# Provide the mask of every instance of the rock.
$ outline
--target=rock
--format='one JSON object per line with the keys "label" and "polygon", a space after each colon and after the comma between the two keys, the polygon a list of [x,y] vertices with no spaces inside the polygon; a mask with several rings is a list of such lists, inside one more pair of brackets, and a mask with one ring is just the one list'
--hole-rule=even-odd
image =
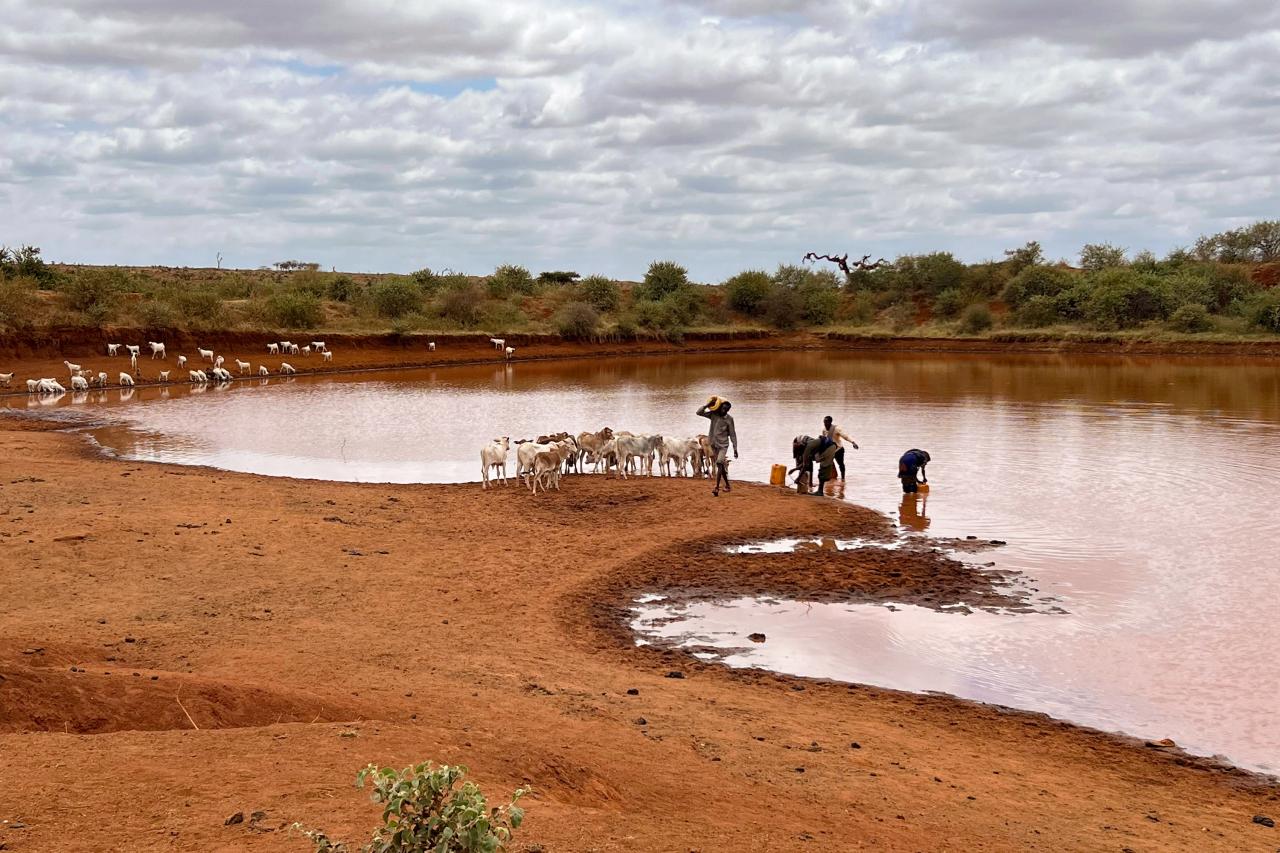
{"label": "rock", "polygon": [[136,639],[127,635],[124,639],[124,642],[129,644],[136,643]]}
{"label": "rock", "polygon": [[860,749],[862,748],[859,742],[854,741],[856,742],[851,742],[850,747],[852,749]]}
{"label": "rock", "polygon": [[234,825],[243,823],[245,818],[243,812],[238,811],[227,818],[224,822],[224,826]]}
{"label": "rock", "polygon": [[647,719],[643,717],[639,717],[634,720],[636,725],[643,726],[649,725]]}
{"label": "rock", "polygon": [[680,671],[669,671],[664,677],[674,679],[684,679],[685,677],[684,673]]}
{"label": "rock", "polygon": [[626,691],[626,695],[634,696],[639,695],[640,691],[635,688],[631,688]]}
{"label": "rock", "polygon": [[748,635],[748,639],[752,642],[757,643],[764,643],[766,640],[766,635],[763,633],[757,633],[759,632]]}
{"label": "rock", "polygon": [[1252,817],[1252,822],[1269,828],[1275,828],[1275,823],[1274,819],[1264,815],[1259,814]]}
{"label": "rock", "polygon": [[1144,745],[1149,748],[1159,749],[1176,747],[1178,745],[1171,739],[1165,738],[1158,741],[1146,741]]}
{"label": "rock", "polygon": [[1005,540],[991,539],[989,544],[996,546],[1002,546],[1009,544]]}

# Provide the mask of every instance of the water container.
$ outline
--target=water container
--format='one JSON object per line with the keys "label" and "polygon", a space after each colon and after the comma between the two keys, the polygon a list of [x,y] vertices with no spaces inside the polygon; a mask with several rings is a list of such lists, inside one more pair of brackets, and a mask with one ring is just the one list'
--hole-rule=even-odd
{"label": "water container", "polygon": [[785,486],[787,468],[784,464],[774,464],[771,469],[770,484],[776,486]]}

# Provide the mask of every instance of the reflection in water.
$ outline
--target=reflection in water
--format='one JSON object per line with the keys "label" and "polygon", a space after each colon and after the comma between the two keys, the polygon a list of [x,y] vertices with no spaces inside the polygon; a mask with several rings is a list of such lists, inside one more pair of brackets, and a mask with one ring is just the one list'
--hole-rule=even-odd
{"label": "reflection in water", "polygon": [[[926,672],[934,688],[975,695],[962,685],[981,684],[982,698],[1096,720],[1138,734],[1172,739],[1249,764],[1280,766],[1280,734],[1274,712],[1280,679],[1273,657],[1280,635],[1272,604],[1280,593],[1273,549],[1280,536],[1280,373],[1272,363],[1127,358],[892,356],[828,353],[768,353],[478,366],[189,389],[140,388],[129,406],[109,399],[97,412],[117,421],[94,437],[126,457],[201,464],[267,474],[389,482],[478,481],[476,447],[489,436],[614,428],[682,436],[704,431],[693,410],[713,392],[732,399],[742,453],[734,477],[766,482],[771,464],[789,462],[792,436],[817,433],[827,413],[856,435],[862,450],[848,452],[845,499],[881,510],[908,534],[1009,540],[1010,545],[982,557],[1029,577],[1041,596],[1055,596],[1068,615],[1000,618],[869,608],[823,632],[791,622],[769,633],[768,649],[793,630],[811,655],[830,655],[834,662],[886,661],[880,670],[844,676],[887,684],[895,673]],[[930,450],[932,492],[905,503],[896,476],[897,458],[912,446]],[[0,405],[39,405],[18,395],[0,398]],[[1081,696],[1078,704],[1058,705],[1061,695]]]}

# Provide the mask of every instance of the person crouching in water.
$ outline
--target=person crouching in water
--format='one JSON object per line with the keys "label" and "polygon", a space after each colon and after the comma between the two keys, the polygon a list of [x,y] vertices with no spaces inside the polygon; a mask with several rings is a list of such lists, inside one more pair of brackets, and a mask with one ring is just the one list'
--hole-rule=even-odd
{"label": "person crouching in water", "polygon": [[728,448],[732,442],[734,459],[738,459],[738,442],[733,418],[728,413],[731,407],[730,402],[713,395],[708,402],[697,410],[697,416],[709,418],[708,439],[712,449],[712,462],[716,475],[716,482],[712,493],[714,497],[719,495],[722,480],[725,492],[732,491],[727,471],[728,459]]}
{"label": "person crouching in water", "polygon": [[904,493],[914,493],[918,491],[917,483],[927,483],[926,466],[931,460],[930,453],[917,449],[910,449],[900,459],[898,467],[898,476],[901,480]]}
{"label": "person crouching in water", "polygon": [[793,438],[793,456],[798,466],[792,472],[799,472],[797,479],[798,491],[809,495],[813,469],[813,463],[817,463],[819,476],[817,490],[811,493],[820,496],[824,494],[826,482],[835,478],[836,467],[834,462],[839,446],[826,436],[812,437],[805,435]]}

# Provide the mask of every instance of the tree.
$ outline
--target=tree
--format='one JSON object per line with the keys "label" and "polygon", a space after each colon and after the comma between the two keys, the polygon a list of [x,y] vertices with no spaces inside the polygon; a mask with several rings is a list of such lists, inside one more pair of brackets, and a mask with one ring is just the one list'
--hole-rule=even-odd
{"label": "tree", "polygon": [[1045,257],[1041,246],[1038,241],[1029,241],[1021,248],[1009,250],[1005,250],[1006,263],[1010,266],[1011,275],[1016,275],[1024,269],[1030,266],[1036,266],[1045,264]]}
{"label": "tree", "polygon": [[730,307],[749,316],[758,316],[762,311],[764,301],[768,296],[774,280],[767,272],[756,270],[749,270],[737,274],[726,281],[724,285],[727,298]]}
{"label": "tree", "polygon": [[657,301],[679,290],[689,284],[687,271],[683,266],[671,261],[654,261],[650,265],[640,286],[636,288],[636,297]]}
{"label": "tree", "polygon": [[607,277],[598,275],[592,275],[582,280],[578,285],[577,289],[579,299],[592,305],[598,312],[610,312],[616,310],[621,301],[621,290],[617,283]]}
{"label": "tree", "polygon": [[1079,258],[1081,268],[1087,271],[1095,271],[1110,268],[1127,266],[1126,248],[1115,246],[1109,243],[1091,243],[1083,246]]}
{"label": "tree", "polygon": [[580,276],[576,271],[543,271],[538,275],[537,280],[539,284],[548,285],[568,285],[574,283]]}
{"label": "tree", "polygon": [[503,298],[512,294],[521,295],[532,295],[536,289],[535,282],[532,275],[528,269],[519,265],[505,264],[497,267],[487,280],[486,284],[490,295],[496,298]]}

